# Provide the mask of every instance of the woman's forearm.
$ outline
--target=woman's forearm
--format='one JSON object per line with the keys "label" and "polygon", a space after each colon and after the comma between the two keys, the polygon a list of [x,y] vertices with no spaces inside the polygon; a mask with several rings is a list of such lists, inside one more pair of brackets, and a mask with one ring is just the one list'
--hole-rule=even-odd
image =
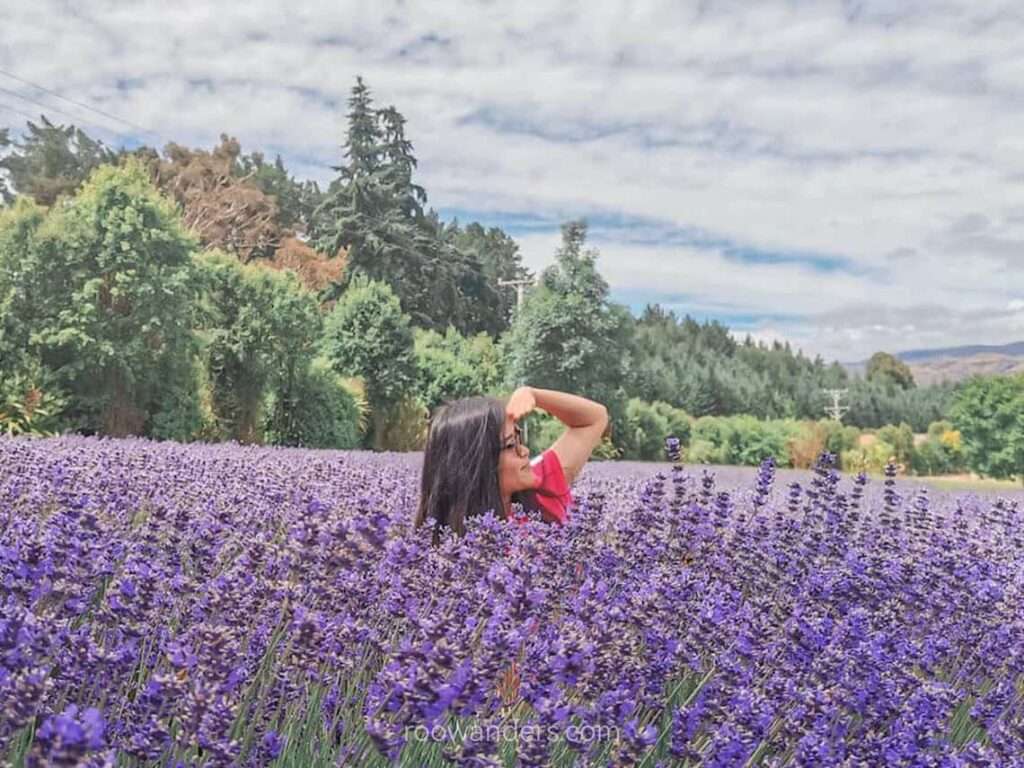
{"label": "woman's forearm", "polygon": [[559,391],[535,388],[531,387],[537,406],[546,411],[569,427],[585,427],[600,423],[607,425],[608,415],[606,407],[599,403],[580,396]]}

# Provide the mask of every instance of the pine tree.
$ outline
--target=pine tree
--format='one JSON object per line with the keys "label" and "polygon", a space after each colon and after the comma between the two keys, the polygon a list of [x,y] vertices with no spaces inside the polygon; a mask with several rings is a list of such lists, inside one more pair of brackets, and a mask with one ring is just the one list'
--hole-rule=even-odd
{"label": "pine tree", "polygon": [[381,154],[382,158],[382,181],[386,189],[385,194],[392,198],[404,215],[417,219],[423,215],[423,206],[427,199],[425,190],[412,182],[412,173],[417,164],[416,159],[412,153],[413,148],[411,142],[406,139],[404,131],[405,119],[393,105],[378,112],[382,134]]}
{"label": "pine tree", "polygon": [[0,173],[6,173],[15,192],[33,197],[40,204],[50,206],[60,195],[74,193],[96,167],[115,162],[116,153],[75,126],[56,125],[43,116],[40,124],[27,122],[27,133],[20,142],[11,142],[5,133],[4,141],[13,149],[0,161]]}
{"label": "pine tree", "polygon": [[337,298],[351,277],[359,273],[388,283],[399,297],[405,310],[417,319],[421,306],[410,291],[422,291],[429,252],[424,246],[431,245],[415,216],[421,190],[411,183],[411,171],[415,164],[410,145],[404,138],[404,120],[392,108],[386,121],[382,121],[380,112],[374,109],[370,92],[362,78],[358,78],[349,100],[348,133],[344,147],[347,163],[334,168],[340,175],[331,185],[324,200],[315,213],[314,245],[322,252],[335,253],[343,247],[348,251],[346,272],[342,282],[334,285],[325,298]]}

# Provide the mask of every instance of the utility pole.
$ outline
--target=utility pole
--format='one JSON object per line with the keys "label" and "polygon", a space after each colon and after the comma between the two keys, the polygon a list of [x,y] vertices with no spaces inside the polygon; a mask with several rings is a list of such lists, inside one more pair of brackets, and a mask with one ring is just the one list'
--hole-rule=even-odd
{"label": "utility pole", "polygon": [[517,295],[517,300],[516,307],[517,313],[521,308],[524,298],[524,290],[527,285],[533,285],[534,281],[531,277],[531,279],[511,280],[505,280],[499,279],[498,283],[499,287],[514,286],[516,287]]}
{"label": "utility pole", "polygon": [[[515,286],[517,294],[516,311],[517,316],[521,310],[525,294],[525,286],[534,284],[534,278],[516,280],[505,280],[499,279],[498,282],[499,287]],[[525,420],[522,425],[523,438],[524,442],[528,440],[527,424]]]}
{"label": "utility pole", "polygon": [[841,405],[840,402],[841,397],[847,393],[848,389],[825,389],[824,392],[832,398],[832,403],[824,408],[826,413],[833,421],[841,422],[843,415],[849,410],[849,406]]}

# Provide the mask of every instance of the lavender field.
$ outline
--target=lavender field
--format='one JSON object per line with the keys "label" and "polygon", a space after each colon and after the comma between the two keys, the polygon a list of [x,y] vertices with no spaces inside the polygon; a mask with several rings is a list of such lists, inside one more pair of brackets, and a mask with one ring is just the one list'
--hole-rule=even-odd
{"label": "lavender field", "polygon": [[919,492],[912,485],[839,477],[825,455],[815,472],[777,474],[768,462],[758,471],[590,463],[575,489],[577,503],[567,528],[513,527],[489,517],[475,520],[466,539],[431,550],[428,532],[410,530],[418,490],[418,456],[63,438],[0,441],[0,763],[17,765],[322,766],[670,765],[935,766],[1024,765],[1024,522],[1019,499]]}

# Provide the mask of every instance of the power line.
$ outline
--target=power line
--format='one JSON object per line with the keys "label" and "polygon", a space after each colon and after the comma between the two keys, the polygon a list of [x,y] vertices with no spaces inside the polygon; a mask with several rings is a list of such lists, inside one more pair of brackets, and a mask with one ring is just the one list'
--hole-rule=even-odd
{"label": "power line", "polygon": [[79,117],[50,106],[42,102],[36,101],[17,92],[1,87],[0,88],[0,93],[4,93],[29,102],[37,106],[43,107],[50,111],[81,122]]}
{"label": "power line", "polygon": [[[91,126],[111,133],[123,140],[127,139],[132,140],[136,138],[123,130],[118,130],[102,124],[94,120],[70,113],[48,104],[0,86],[0,93],[4,93],[33,104],[43,109],[47,112],[65,116],[76,123]],[[34,121],[37,118],[29,118]]]}
{"label": "power line", "polygon": [[37,118],[28,114],[27,112],[22,111],[7,104],[3,102],[0,102],[0,109],[3,109],[13,114],[15,114],[25,118],[30,121],[36,120]]}
{"label": "power line", "polygon": [[52,90],[7,71],[0,68],[0,74],[27,85],[82,108],[86,109],[121,123],[129,127],[142,131],[147,134],[156,135],[153,131],[137,124],[85,103],[72,99]]}

